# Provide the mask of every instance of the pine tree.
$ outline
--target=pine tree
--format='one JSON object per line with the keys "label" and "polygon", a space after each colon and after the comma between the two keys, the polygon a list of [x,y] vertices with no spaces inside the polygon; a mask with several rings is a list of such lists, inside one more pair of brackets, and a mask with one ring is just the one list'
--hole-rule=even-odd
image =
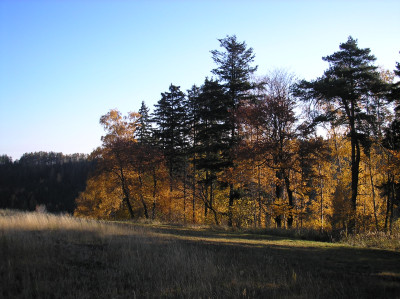
{"label": "pine tree", "polygon": [[387,87],[381,80],[377,68],[373,63],[376,59],[370,52],[370,48],[360,49],[357,44],[358,41],[349,36],[348,41],[339,45],[340,51],[328,56],[322,58],[329,63],[329,68],[325,71],[323,76],[313,81],[308,82],[304,80],[298,84],[295,90],[295,94],[305,101],[314,103],[316,109],[320,109],[320,115],[313,120],[316,122],[331,122],[339,126],[345,126],[348,130],[351,143],[351,171],[352,175],[351,184],[351,196],[350,200],[352,211],[352,218],[349,224],[350,231],[355,230],[355,225],[359,176],[359,168],[361,156],[361,147],[366,144],[367,139],[367,135],[365,131],[367,124],[374,121],[374,115],[368,114],[364,107],[366,102],[371,95],[376,95]]}
{"label": "pine tree", "polygon": [[[385,221],[384,227],[387,231],[389,221],[389,227],[391,231],[394,215],[394,205],[400,206],[400,173],[399,169],[400,161],[400,82],[396,82],[391,85],[391,92],[388,100],[395,103],[396,116],[391,124],[385,131],[385,135],[383,141],[383,145],[387,150],[388,164],[386,168],[386,181],[383,183],[382,188],[387,199]],[[397,61],[394,73],[396,76],[400,77],[400,63]]]}
{"label": "pine tree", "polygon": [[[400,81],[398,81],[392,85],[391,100],[394,101],[396,106],[395,109],[397,113],[397,117],[399,118],[400,112]],[[398,62],[396,62],[396,69],[394,70],[394,74],[398,77],[400,77],[400,63]]]}

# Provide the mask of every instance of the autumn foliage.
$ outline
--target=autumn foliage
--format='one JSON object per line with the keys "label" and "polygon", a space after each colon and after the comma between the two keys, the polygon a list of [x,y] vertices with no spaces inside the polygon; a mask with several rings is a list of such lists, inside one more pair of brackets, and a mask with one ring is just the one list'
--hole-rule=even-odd
{"label": "autumn foliage", "polygon": [[218,78],[206,80],[201,87],[193,86],[186,94],[177,86],[171,84],[168,92],[162,93],[153,115],[148,115],[149,110],[143,103],[139,114],[134,112],[124,116],[117,110],[113,110],[99,119],[106,132],[102,146],[90,155],[97,167],[88,180],[86,190],[79,195],[75,215],[109,219],[130,218],[143,218],[174,222],[213,224],[225,224],[238,227],[263,227],[308,228],[324,231],[347,231],[390,230],[396,225],[399,214],[400,184],[400,155],[399,120],[394,108],[399,103],[397,83],[373,66],[374,58],[368,49],[359,49],[356,40],[351,38],[340,46],[340,51],[324,58],[331,65],[322,77],[314,81],[296,81],[293,75],[279,69],[261,78],[254,78],[253,49],[237,41],[235,35],[219,40],[224,51],[211,51],[218,67],[212,71]]}

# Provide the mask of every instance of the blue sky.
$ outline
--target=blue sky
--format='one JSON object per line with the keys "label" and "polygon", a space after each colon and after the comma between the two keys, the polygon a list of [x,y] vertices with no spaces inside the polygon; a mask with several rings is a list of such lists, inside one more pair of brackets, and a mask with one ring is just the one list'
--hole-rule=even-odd
{"label": "blue sky", "polygon": [[217,39],[233,34],[253,48],[256,55],[255,62],[259,67],[257,75],[263,75],[273,68],[285,68],[294,73],[300,78],[313,79],[321,75],[328,65],[320,58],[338,50],[339,43],[346,41],[349,35],[358,39],[360,47],[368,47],[377,58],[376,64],[390,70],[395,69],[395,62],[400,60],[400,1],[227,1],[159,1],[95,0],[67,1],[58,0],[38,1],[0,0],[0,154],[6,154],[18,159],[24,152],[43,151],[53,151],[66,153],[88,153],[101,144],[100,137],[104,133],[99,123],[99,117],[115,107],[124,113],[138,110],[142,100],[151,108],[160,98],[160,93],[166,91],[171,83],[178,85],[184,90],[188,89],[194,84],[201,85],[214,67],[210,51],[220,47]]}

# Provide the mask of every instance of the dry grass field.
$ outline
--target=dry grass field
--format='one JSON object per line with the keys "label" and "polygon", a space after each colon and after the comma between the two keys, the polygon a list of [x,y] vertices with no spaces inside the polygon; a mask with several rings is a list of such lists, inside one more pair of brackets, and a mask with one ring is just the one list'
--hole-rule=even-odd
{"label": "dry grass field", "polygon": [[336,298],[400,298],[400,251],[356,247],[344,244],[307,241],[258,233],[235,232],[227,230],[154,224],[110,223],[47,214],[0,211],[0,297],[5,298]]}

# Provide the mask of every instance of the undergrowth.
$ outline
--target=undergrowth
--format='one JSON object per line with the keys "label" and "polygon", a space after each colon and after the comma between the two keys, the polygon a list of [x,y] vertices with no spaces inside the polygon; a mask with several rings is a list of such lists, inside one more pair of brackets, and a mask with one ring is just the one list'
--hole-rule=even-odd
{"label": "undergrowth", "polygon": [[373,231],[369,232],[366,232],[354,234],[350,234],[346,236],[344,234],[340,241],[341,243],[348,244],[352,246],[362,247],[367,248],[376,248],[400,251],[400,232],[386,232]]}

